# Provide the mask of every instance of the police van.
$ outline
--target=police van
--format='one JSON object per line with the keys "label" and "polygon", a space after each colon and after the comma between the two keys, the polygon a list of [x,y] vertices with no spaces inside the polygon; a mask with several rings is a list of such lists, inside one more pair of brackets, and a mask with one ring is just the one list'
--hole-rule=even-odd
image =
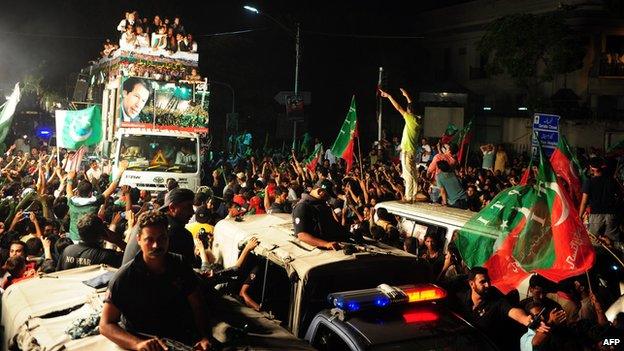
{"label": "police van", "polygon": [[233,267],[244,244],[253,236],[260,242],[253,253],[264,267],[261,279],[257,279],[261,293],[260,302],[269,306],[276,321],[297,337],[305,339],[315,348],[323,350],[411,350],[421,346],[436,349],[440,346],[445,349],[456,349],[468,343],[476,346],[475,350],[492,350],[488,340],[468,323],[437,302],[447,294],[441,288],[426,283],[429,279],[428,270],[418,262],[417,257],[399,249],[376,242],[346,243],[342,250],[321,250],[295,238],[291,214],[245,216],[243,220],[227,219],[218,222],[214,229],[213,254],[226,267]]}

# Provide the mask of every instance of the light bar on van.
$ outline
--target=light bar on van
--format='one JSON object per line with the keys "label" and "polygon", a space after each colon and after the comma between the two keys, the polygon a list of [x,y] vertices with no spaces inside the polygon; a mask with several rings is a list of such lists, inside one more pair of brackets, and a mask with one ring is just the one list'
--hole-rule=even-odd
{"label": "light bar on van", "polygon": [[328,296],[329,302],[335,307],[348,312],[354,312],[365,309],[376,308],[383,308],[411,303],[418,303],[435,301],[445,298],[447,294],[445,290],[433,284],[422,284],[394,287],[384,284],[380,284],[377,288],[333,293]]}

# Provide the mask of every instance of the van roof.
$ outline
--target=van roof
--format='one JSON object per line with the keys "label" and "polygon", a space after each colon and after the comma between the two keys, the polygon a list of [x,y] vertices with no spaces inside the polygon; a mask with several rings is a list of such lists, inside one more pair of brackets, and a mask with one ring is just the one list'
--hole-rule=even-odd
{"label": "van roof", "polygon": [[289,273],[296,272],[300,278],[305,279],[310,271],[319,267],[339,262],[345,262],[359,260],[371,256],[387,255],[392,257],[409,258],[416,257],[402,250],[383,244],[367,244],[357,245],[357,253],[346,255],[343,250],[320,250],[298,240],[293,234],[292,216],[288,214],[265,214],[244,217],[244,221],[238,222],[233,219],[225,219],[218,222],[215,227],[215,243],[219,242],[223,246],[224,239],[235,245],[245,241],[250,237],[256,237],[260,243],[254,252],[269,259],[279,265],[286,268]]}
{"label": "van roof", "polygon": [[398,201],[389,201],[377,204],[376,208],[383,208],[387,209],[389,213],[414,220],[426,220],[432,223],[442,223],[457,227],[463,227],[476,213],[471,211],[445,206],[439,204],[422,202],[412,203],[402,203]]}

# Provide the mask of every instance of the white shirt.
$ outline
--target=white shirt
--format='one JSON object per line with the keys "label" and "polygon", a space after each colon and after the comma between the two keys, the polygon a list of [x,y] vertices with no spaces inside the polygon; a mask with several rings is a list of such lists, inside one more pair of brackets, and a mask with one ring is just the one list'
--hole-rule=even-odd
{"label": "white shirt", "polygon": [[[431,146],[427,144],[422,146],[423,152],[423,153],[421,157],[421,162],[429,162],[431,159]],[[425,154],[426,153],[428,154]]]}
{"label": "white shirt", "polygon": [[140,47],[148,47],[150,46],[148,34],[144,33],[145,34],[137,35],[136,38],[137,46]]}
{"label": "white shirt", "polygon": [[327,149],[325,153],[325,157],[324,158],[328,160],[331,163],[329,164],[334,164],[336,161],[336,157],[332,154],[331,149]]}
{"label": "white shirt", "polygon": [[184,154],[184,152],[180,151],[177,152],[176,157],[175,164],[179,164],[186,165],[194,163],[196,160],[196,155],[192,154]]}
{"label": "white shirt", "polygon": [[124,32],[121,37],[119,41],[119,43],[120,49],[125,50],[131,50],[135,49],[137,41],[136,40],[136,36],[134,36],[129,42],[127,35],[128,34]]}
{"label": "white shirt", "polygon": [[102,172],[102,170],[98,168],[98,169],[89,168],[89,169],[86,173],[87,177],[89,180],[92,179],[99,180],[101,176]]}

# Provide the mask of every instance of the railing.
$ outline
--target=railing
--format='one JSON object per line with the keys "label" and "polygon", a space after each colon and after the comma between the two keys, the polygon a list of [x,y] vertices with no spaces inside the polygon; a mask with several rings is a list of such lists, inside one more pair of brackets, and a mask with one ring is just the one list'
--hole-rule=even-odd
{"label": "railing", "polygon": [[600,58],[599,65],[599,77],[605,77],[624,78],[624,54],[612,53],[603,53]]}

